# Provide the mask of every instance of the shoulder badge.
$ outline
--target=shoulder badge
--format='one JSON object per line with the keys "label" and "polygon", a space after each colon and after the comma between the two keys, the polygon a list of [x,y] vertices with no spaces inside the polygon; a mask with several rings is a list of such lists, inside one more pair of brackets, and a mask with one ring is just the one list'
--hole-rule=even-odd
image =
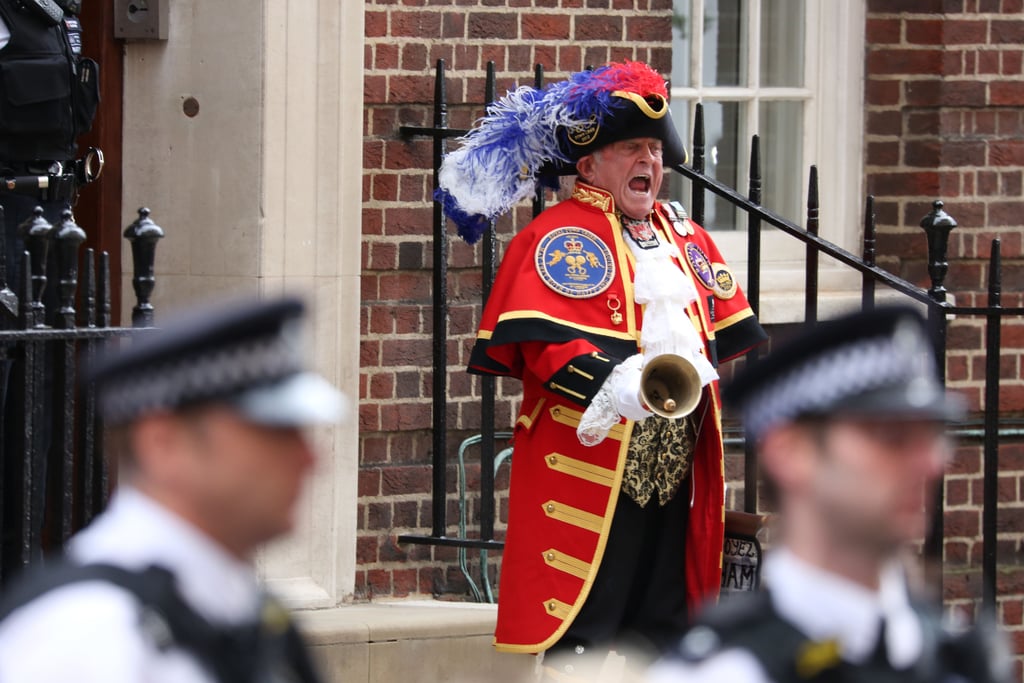
{"label": "shoulder badge", "polygon": [[597,235],[585,229],[577,227],[560,227],[548,233],[539,244],[535,253],[535,266],[538,274],[545,284],[556,293],[572,298],[589,298],[604,292],[611,284],[615,275],[615,267],[610,249]]}
{"label": "shoulder badge", "polygon": [[722,263],[712,263],[711,267],[714,279],[713,293],[717,298],[725,300],[731,299],[737,293],[737,284],[734,276],[729,267]]}
{"label": "shoulder badge", "polygon": [[704,287],[710,290],[714,290],[715,286],[715,279],[712,269],[711,263],[701,248],[695,242],[686,242],[684,248],[687,259],[693,271],[697,278]]}

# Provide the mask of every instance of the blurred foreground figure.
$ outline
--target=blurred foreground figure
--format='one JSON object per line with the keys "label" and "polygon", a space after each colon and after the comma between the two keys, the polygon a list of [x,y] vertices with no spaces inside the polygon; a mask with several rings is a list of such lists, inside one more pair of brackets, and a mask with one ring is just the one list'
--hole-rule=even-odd
{"label": "blurred foreground figure", "polygon": [[708,610],[684,638],[674,654],[650,670],[650,681],[776,681],[1008,681],[1009,667],[1000,639],[991,627],[956,633],[944,627],[930,605],[917,602],[909,589],[906,570],[900,559],[908,544],[925,536],[932,495],[950,450],[945,434],[946,422],[961,417],[964,406],[938,382],[932,347],[923,318],[910,308],[892,307],[820,323],[743,372],[725,390],[725,400],[741,408],[748,439],[755,439],[763,474],[777,503],[780,545],[769,552],[764,575],[766,591],[738,596]]}
{"label": "blurred foreground figure", "polygon": [[304,428],[337,421],[344,399],[323,377],[304,371],[298,335],[304,306],[297,299],[235,302],[193,313],[137,338],[124,350],[101,359],[90,371],[99,388],[101,408],[109,430],[107,443],[120,459],[120,485],[105,513],[69,543],[67,560],[29,574],[6,594],[0,610],[0,679],[6,683],[77,682],[263,682],[319,680],[285,609],[263,592],[250,563],[260,545],[291,530],[297,501],[316,460]]}

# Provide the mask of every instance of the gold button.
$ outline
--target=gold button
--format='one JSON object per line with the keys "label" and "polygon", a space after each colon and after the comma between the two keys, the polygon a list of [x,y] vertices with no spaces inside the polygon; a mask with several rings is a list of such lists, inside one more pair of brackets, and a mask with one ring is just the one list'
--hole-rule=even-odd
{"label": "gold button", "polygon": [[552,612],[556,610],[556,605],[554,601],[552,601],[547,604],[547,609]]}
{"label": "gold button", "polygon": [[554,552],[549,552],[547,553],[546,554],[546,559],[549,561],[554,561],[556,556]]}
{"label": "gold button", "polygon": [[599,354],[598,353],[597,351],[593,351],[590,353],[590,357],[595,358],[597,358]]}
{"label": "gold button", "polygon": [[548,458],[548,462],[552,465],[553,465],[557,464],[558,460],[557,461],[557,456],[551,454]]}
{"label": "gold button", "polygon": [[549,503],[546,505],[546,509],[548,513],[553,513],[555,510],[555,506],[553,503]]}

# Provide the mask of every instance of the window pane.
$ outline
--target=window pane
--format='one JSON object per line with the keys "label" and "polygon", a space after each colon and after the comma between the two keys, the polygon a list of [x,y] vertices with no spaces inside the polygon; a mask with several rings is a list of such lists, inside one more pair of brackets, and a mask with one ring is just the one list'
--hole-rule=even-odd
{"label": "window pane", "polygon": [[747,85],[747,13],[744,0],[706,0],[704,7],[703,48],[702,63],[703,85],[708,86],[728,86]]}
{"label": "window pane", "polygon": [[[705,140],[705,174],[731,187],[745,191],[737,183],[740,173],[738,149],[744,145],[746,125],[740,119],[743,108],[742,103],[704,101]],[[735,230],[739,226],[737,212],[730,203],[709,191],[705,191],[704,199],[705,211],[703,227],[715,230]],[[688,165],[693,165],[693,149],[690,114],[694,104],[689,101],[680,101],[672,104],[672,114],[690,157]],[[692,182],[679,174],[669,172],[667,181],[669,197],[682,202],[688,211],[692,211]]]}
{"label": "window pane", "polygon": [[[679,99],[670,101],[670,106],[674,124],[686,150],[688,159],[686,165],[691,165],[693,152],[690,114],[692,107],[692,101]],[[666,170],[664,180],[665,195],[668,199],[680,201],[689,210],[691,194],[690,181],[680,174]]]}
{"label": "window pane", "polygon": [[[672,31],[672,66],[671,81],[673,86],[690,86],[690,74],[691,26],[692,22],[691,7],[691,0],[673,0]],[[673,115],[677,114],[673,110]]]}
{"label": "window pane", "polygon": [[[707,175],[728,186],[743,191],[740,181],[740,165],[739,149],[745,149],[746,127],[742,118],[742,104],[737,102],[724,102],[704,101],[704,112],[706,155],[705,170]],[[736,213],[728,201],[709,192],[705,196],[705,213],[704,228],[724,230],[737,228]]]}
{"label": "window pane", "polygon": [[804,29],[805,13],[804,0],[762,0],[760,55],[760,78],[762,86],[775,87],[801,87],[804,81]]}
{"label": "window pane", "polygon": [[804,212],[802,208],[802,198],[804,194],[802,165],[803,103],[792,101],[763,101],[760,105],[760,138],[762,173],[762,205],[799,224],[804,223]]}
{"label": "window pane", "polygon": [[681,99],[670,101],[670,108],[673,122],[686,150],[690,162],[692,162],[692,140],[691,121],[690,116],[693,105],[692,101]]}

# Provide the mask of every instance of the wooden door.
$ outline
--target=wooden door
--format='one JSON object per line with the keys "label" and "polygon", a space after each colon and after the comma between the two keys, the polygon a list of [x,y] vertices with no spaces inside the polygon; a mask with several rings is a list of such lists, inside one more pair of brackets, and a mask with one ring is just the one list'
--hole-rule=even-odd
{"label": "wooden door", "polygon": [[[103,151],[106,163],[101,177],[95,182],[83,188],[75,208],[75,220],[86,232],[88,237],[83,248],[93,248],[96,252],[107,251],[110,255],[112,292],[112,308],[113,324],[119,324],[121,301],[120,281],[121,275],[121,256],[124,240],[121,235],[125,226],[121,225],[122,154],[123,42],[114,38],[113,2],[109,0],[83,0],[81,19],[83,28],[83,54],[99,62],[101,98],[98,112],[91,131],[78,140],[79,156],[90,147],[97,147]],[[144,197],[133,201],[144,202]]]}

